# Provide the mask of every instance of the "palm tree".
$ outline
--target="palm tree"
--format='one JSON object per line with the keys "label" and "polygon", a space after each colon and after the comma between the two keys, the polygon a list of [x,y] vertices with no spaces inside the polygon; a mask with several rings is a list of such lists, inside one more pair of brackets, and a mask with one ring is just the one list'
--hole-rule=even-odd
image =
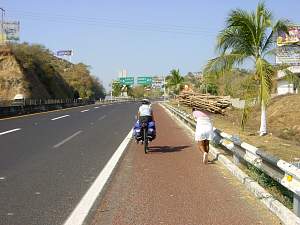
{"label": "palm tree", "polygon": [[277,68],[269,63],[267,59],[269,55],[274,54],[276,36],[281,32],[288,33],[288,20],[283,20],[273,21],[272,13],[266,8],[264,3],[260,2],[255,11],[250,12],[240,9],[232,10],[227,19],[225,29],[220,32],[217,39],[217,49],[220,53],[219,56],[209,61],[205,68],[205,73],[215,73],[224,74],[225,71],[231,71],[234,66],[241,66],[245,61],[253,63],[255,71],[253,75],[257,81],[259,89],[258,91],[259,95],[258,97],[261,108],[261,116],[260,135],[267,134],[266,107],[270,98],[272,83],[272,77],[276,74]]}
{"label": "palm tree", "polygon": [[170,71],[170,75],[166,77],[167,85],[167,87],[171,89],[175,94],[179,94],[179,90],[180,91],[182,87],[182,83],[184,82],[184,78],[180,75],[179,69],[174,69]]}

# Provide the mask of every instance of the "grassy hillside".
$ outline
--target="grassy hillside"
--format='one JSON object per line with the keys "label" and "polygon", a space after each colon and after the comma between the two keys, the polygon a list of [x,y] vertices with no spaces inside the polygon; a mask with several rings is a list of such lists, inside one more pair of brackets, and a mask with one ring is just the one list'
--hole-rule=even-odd
{"label": "grassy hillside", "polygon": [[0,49],[0,99],[11,99],[17,94],[22,94],[29,98],[39,99],[52,98],[52,99],[81,97],[84,98],[99,98],[104,96],[104,89],[99,80],[92,76],[87,66],[81,63],[77,64],[73,64],[65,60],[54,57],[48,49],[40,45],[30,45],[25,43],[23,44],[13,45]]}

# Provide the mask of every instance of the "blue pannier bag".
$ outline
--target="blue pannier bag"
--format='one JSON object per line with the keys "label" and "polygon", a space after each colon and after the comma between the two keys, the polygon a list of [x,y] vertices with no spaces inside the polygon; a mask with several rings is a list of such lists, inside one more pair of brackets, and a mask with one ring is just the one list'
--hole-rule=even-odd
{"label": "blue pannier bag", "polygon": [[[133,135],[137,141],[142,140],[143,136],[142,138],[142,134],[141,130],[142,132],[141,126],[139,122],[140,121],[137,121],[134,126],[133,131]],[[148,137],[150,141],[154,140],[156,136],[156,133],[155,122],[152,121],[148,123]]]}
{"label": "blue pannier bag", "polygon": [[154,140],[156,136],[156,132],[155,123],[156,122],[152,121],[148,123],[148,136],[150,140],[150,141]]}
{"label": "blue pannier bag", "polygon": [[141,126],[138,120],[134,125],[133,133],[133,137],[134,136],[136,140],[141,140],[142,138],[141,130]]}

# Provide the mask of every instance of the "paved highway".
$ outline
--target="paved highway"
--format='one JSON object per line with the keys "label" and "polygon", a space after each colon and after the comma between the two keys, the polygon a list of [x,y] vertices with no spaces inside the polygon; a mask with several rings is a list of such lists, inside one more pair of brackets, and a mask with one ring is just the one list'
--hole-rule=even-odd
{"label": "paved highway", "polygon": [[50,225],[63,224],[76,205],[90,186],[129,131],[133,124],[138,105],[134,103],[122,103],[111,105],[95,105],[16,118],[0,120],[0,198],[1,202],[0,213],[0,225]]}

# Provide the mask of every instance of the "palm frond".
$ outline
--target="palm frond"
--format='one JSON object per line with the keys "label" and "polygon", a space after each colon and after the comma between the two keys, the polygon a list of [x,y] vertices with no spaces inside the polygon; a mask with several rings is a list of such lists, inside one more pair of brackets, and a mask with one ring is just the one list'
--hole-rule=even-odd
{"label": "palm frond", "polygon": [[256,63],[256,74],[260,81],[260,85],[259,98],[260,102],[267,105],[270,98],[270,92],[271,94],[273,76],[275,75],[274,67],[269,63],[265,60],[261,58],[259,58]]}
{"label": "palm frond", "polygon": [[234,65],[238,65],[243,63],[248,56],[244,54],[236,53],[226,54],[227,53],[220,55],[220,56],[210,60],[208,62],[204,69],[204,74],[219,74],[223,73],[232,69]]}

